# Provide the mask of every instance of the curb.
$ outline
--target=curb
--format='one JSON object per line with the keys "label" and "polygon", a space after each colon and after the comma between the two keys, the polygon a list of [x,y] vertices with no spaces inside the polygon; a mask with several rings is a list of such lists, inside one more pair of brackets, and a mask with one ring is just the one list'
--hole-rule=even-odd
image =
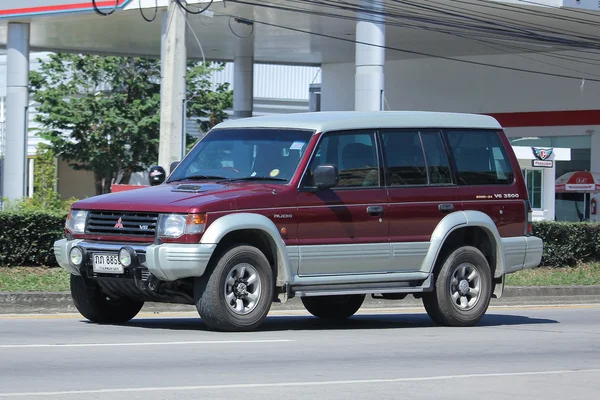
{"label": "curb", "polygon": [[[556,286],[534,287],[506,287],[501,299],[492,299],[490,306],[516,305],[573,304],[587,304],[600,303],[600,285],[592,285],[588,286]],[[16,293],[0,292],[0,314],[39,313],[54,313],[77,312],[69,292],[24,292]],[[421,300],[408,295],[404,300],[395,301],[376,299],[367,296],[362,308],[394,308],[422,306]],[[195,307],[190,305],[155,303],[146,303],[143,310],[149,312],[164,312],[195,311]],[[305,310],[299,298],[294,298],[283,304],[275,303],[271,307],[275,310]]]}

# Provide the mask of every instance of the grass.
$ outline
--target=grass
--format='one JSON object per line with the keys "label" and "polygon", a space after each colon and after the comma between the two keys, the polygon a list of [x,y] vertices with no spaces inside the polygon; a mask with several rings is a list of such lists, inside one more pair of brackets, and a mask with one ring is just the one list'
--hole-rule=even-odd
{"label": "grass", "polygon": [[513,286],[547,286],[580,285],[596,285],[600,284],[600,263],[591,263],[589,264],[584,264],[574,267],[568,267],[556,268],[544,267],[522,270],[507,276],[506,285]]}
{"label": "grass", "polygon": [[[591,263],[574,267],[554,268],[544,267],[524,270],[508,275],[506,283],[507,286],[543,286],[566,285],[600,285],[600,263]],[[69,274],[61,268],[27,267],[0,267],[0,292],[18,292],[41,291],[52,292],[69,290]]]}
{"label": "grass", "polygon": [[21,292],[42,291],[46,292],[69,291],[69,273],[61,268],[31,267],[0,267],[0,292]]}

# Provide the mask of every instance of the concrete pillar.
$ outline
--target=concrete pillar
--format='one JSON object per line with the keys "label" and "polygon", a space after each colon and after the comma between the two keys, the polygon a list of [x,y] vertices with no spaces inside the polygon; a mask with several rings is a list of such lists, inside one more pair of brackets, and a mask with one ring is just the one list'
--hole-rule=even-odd
{"label": "concrete pillar", "polygon": [[[591,172],[600,173],[600,132],[593,132],[591,136]],[[590,214],[590,220],[594,222],[600,222],[600,211],[597,207],[595,215]],[[592,194],[588,196],[591,204],[591,199],[595,199],[596,203],[596,207],[600,206],[600,194]],[[588,207],[590,206],[588,203]]]}
{"label": "concrete pillar", "polygon": [[184,138],[185,134],[184,125],[184,118],[186,94],[186,71],[187,59],[185,38],[186,34],[186,24],[184,11],[174,2],[170,2],[167,12],[163,19],[163,26],[161,46],[161,95],[160,118],[160,133],[159,156],[158,164],[169,171],[171,162],[183,159],[184,151]]}
{"label": "concrete pillar", "polygon": [[[378,21],[372,22],[358,21],[356,27],[356,45],[355,49],[356,55],[355,90],[355,111],[380,111],[384,109],[384,99],[383,95],[384,87],[384,75],[385,49],[380,46],[385,46],[385,30],[384,17],[368,13],[359,13],[359,18],[363,18]],[[360,4],[361,8],[377,11],[381,11],[383,2],[375,4],[371,1],[361,0]]]}
{"label": "concrete pillar", "polygon": [[554,156],[553,154],[549,160],[553,160],[553,168],[546,168],[542,169],[542,207],[544,211],[544,219],[553,221],[555,219],[555,215],[556,193],[555,189],[556,169],[556,161],[554,161]]}
{"label": "concrete pillar", "polygon": [[7,35],[7,76],[6,119],[5,155],[3,173],[3,188],[2,195],[10,200],[20,199],[26,195],[27,170],[26,166],[27,158],[28,112],[29,94],[28,90],[29,76],[30,25],[25,23],[9,23]]}
{"label": "concrete pillar", "polygon": [[253,72],[254,60],[254,34],[246,38],[237,38],[234,60],[234,76],[233,101],[234,119],[250,117],[253,115],[253,82],[254,76]]}

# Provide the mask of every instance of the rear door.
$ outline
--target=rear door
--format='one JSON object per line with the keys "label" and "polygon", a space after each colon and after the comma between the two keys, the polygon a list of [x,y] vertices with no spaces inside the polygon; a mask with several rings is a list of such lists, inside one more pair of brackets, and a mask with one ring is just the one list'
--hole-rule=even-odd
{"label": "rear door", "polygon": [[480,211],[488,215],[494,222],[497,227],[501,237],[521,236],[524,232],[525,211],[523,194],[515,175],[521,170],[512,168],[510,158],[506,148],[508,144],[503,140],[501,132],[495,130],[473,129],[452,129],[445,131],[456,165],[458,184],[460,188],[460,194],[464,209]]}
{"label": "rear door", "polygon": [[[321,138],[306,172],[300,188],[298,202],[298,241],[300,258],[299,276],[376,273],[389,271],[390,249],[388,237],[388,202],[387,193],[382,183],[381,164],[375,130],[357,130],[325,133]],[[313,189],[312,175],[316,167],[325,164],[336,164],[339,169],[339,183],[337,187],[327,190],[317,191]]]}
{"label": "rear door", "polygon": [[390,199],[390,237],[392,253],[392,263],[391,270],[397,272],[420,271],[421,264],[429,248],[432,233],[443,218],[450,213],[461,209],[459,190],[453,178],[448,155],[441,131],[437,130],[395,129],[380,130],[383,152],[386,166],[385,177]]}

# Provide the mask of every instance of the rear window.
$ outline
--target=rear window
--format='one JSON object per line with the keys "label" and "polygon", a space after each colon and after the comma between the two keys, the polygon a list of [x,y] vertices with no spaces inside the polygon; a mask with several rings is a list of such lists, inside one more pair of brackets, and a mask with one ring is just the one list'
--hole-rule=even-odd
{"label": "rear window", "polygon": [[514,181],[514,174],[510,166],[506,151],[498,134],[496,131],[480,130],[450,130],[446,132],[450,146],[456,162],[459,185],[487,185],[510,184]]}

